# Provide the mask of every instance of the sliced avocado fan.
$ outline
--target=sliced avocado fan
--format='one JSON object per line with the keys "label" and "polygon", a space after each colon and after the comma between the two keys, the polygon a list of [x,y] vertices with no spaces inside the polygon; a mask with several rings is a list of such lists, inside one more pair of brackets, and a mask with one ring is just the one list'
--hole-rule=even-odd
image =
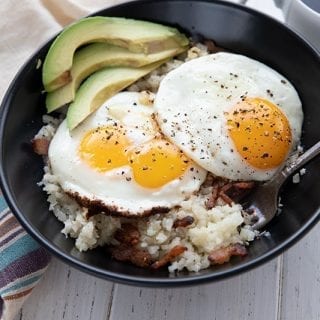
{"label": "sliced avocado fan", "polygon": [[43,69],[42,78],[45,90],[48,92],[55,90],[71,81],[70,70],[72,66],[73,58],[76,49],[85,44],[96,42],[105,42],[126,48],[130,51],[148,54],[175,48],[187,46],[189,42],[185,35],[184,35],[174,28],[150,22],[123,18],[107,17],[96,16],[82,19],[64,29],[51,45],[44,62]]}
{"label": "sliced avocado fan", "polygon": [[164,59],[166,60],[159,61],[140,68],[120,67],[108,67],[98,71],[85,80],[76,93],[75,99],[69,106],[67,114],[67,123],[69,130],[73,129],[83,121],[88,116],[103,104],[108,99],[117,93],[158,67],[169,59]]}
{"label": "sliced avocado fan", "polygon": [[143,53],[135,53],[123,48],[105,43],[93,43],[81,49],[75,53],[72,66],[70,73],[72,79],[69,83],[54,91],[47,93],[46,100],[46,106],[48,113],[49,113],[73,101],[77,90],[83,80],[96,71],[104,67],[122,66],[139,67],[150,64],[157,61],[172,57],[186,50],[188,47],[180,47],[146,55]]}

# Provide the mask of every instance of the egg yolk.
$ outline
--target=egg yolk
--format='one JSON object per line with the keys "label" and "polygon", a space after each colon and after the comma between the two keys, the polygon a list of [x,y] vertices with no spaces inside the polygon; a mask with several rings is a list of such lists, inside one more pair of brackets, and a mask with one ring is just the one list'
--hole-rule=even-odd
{"label": "egg yolk", "polygon": [[82,140],[79,147],[79,152],[81,159],[85,161],[90,166],[99,171],[107,171],[127,164],[128,162],[127,156],[125,151],[129,144],[129,142],[126,137],[126,133],[124,129],[120,127],[99,127],[99,128],[89,131]]}
{"label": "egg yolk", "polygon": [[134,179],[139,185],[149,188],[158,188],[183,175],[191,161],[176,146],[164,139],[154,139],[139,146],[132,145],[128,139],[124,128],[119,126],[115,127],[101,127],[90,131],[85,135],[80,144],[78,151],[81,159],[91,167],[100,172],[104,172],[124,166],[131,166]]}
{"label": "egg yolk", "polygon": [[260,169],[271,169],[280,165],[286,158],[290,150],[292,138],[291,130],[288,120],[283,112],[273,103],[267,100],[259,98],[247,98],[237,104],[231,111],[226,113],[229,134],[232,139],[239,154],[251,165]]}
{"label": "egg yolk", "polygon": [[171,181],[180,177],[185,171],[190,164],[190,160],[173,144],[163,139],[154,139],[132,150],[130,150],[129,155],[130,166],[132,167],[135,181],[144,187],[155,188],[160,187]]}

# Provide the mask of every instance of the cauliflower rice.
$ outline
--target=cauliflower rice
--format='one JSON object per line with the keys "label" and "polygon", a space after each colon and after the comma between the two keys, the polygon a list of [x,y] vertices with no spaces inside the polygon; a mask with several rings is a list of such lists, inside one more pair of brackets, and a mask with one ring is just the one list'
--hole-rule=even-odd
{"label": "cauliflower rice", "polygon": [[[193,196],[183,202],[180,208],[171,209],[167,214],[158,214],[145,218],[130,218],[130,222],[135,223],[140,233],[139,247],[147,250],[155,260],[160,258],[169,250],[178,245],[182,245],[188,249],[177,257],[168,267],[170,273],[184,269],[195,272],[210,267],[210,261],[208,260],[209,252],[233,244],[248,244],[258,234],[245,224],[241,205],[237,204],[228,205],[219,199],[218,205],[210,210],[206,209],[206,202],[210,193],[210,188],[202,187],[198,195]],[[62,232],[67,237],[75,238],[75,247],[81,251],[86,251],[99,246],[112,245],[117,245],[118,241],[114,237],[116,230],[120,229],[122,224],[128,222],[128,218],[114,217],[108,216],[102,213],[87,218],[88,209],[82,207],[73,199],[66,194],[59,185],[57,180],[51,171],[50,165],[45,158],[44,176],[39,184],[48,195],[49,208],[64,225]],[[156,92],[163,77],[167,73],[180,65],[185,61],[208,54],[207,47],[200,43],[188,50],[187,54],[168,62],[131,86],[126,90],[133,91],[139,91],[148,90]],[[34,138],[44,138],[51,140],[58,126],[61,121],[46,115],[43,119],[45,125]],[[187,216],[193,217],[194,221],[190,226],[173,228],[174,220]]]}

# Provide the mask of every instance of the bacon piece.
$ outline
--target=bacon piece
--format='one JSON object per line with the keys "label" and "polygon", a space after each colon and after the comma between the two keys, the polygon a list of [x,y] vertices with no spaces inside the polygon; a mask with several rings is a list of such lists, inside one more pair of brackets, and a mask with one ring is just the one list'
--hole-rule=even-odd
{"label": "bacon piece", "polygon": [[225,184],[221,189],[218,196],[220,197],[224,200],[223,201],[230,205],[233,203],[231,202],[236,202],[240,200],[242,198],[255,186],[255,182],[232,182]]}
{"label": "bacon piece", "polygon": [[216,206],[217,201],[219,196],[219,187],[218,185],[214,185],[211,193],[208,199],[205,204],[207,210],[209,210]]}
{"label": "bacon piece", "polygon": [[204,44],[207,48],[209,52],[210,53],[214,53],[227,51],[221,47],[217,46],[215,42],[212,40],[204,40]]}
{"label": "bacon piece", "polygon": [[155,262],[151,265],[151,268],[156,269],[158,269],[166,265],[171,262],[177,257],[187,250],[187,248],[181,245],[177,245],[174,247],[168,252],[159,260]]}
{"label": "bacon piece", "polygon": [[121,244],[121,245],[114,247],[111,249],[112,257],[116,260],[124,262],[130,262],[134,265],[144,268],[147,268],[152,264],[153,260],[151,256],[147,250],[142,249],[125,244]]}
{"label": "bacon piece", "polygon": [[201,185],[206,188],[206,187],[210,187],[213,186],[216,181],[216,179],[213,175],[209,174],[207,174],[207,176],[203,184]]}
{"label": "bacon piece", "polygon": [[210,262],[212,265],[219,264],[223,264],[229,261],[232,256],[240,256],[242,257],[247,255],[247,250],[244,245],[237,244],[233,244],[235,245],[230,245],[226,247],[215,250],[214,250],[209,254],[208,258]]}
{"label": "bacon piece", "polygon": [[222,191],[220,191],[219,196],[224,202],[230,206],[231,206],[234,201],[225,193]]}
{"label": "bacon piece", "polygon": [[194,218],[191,216],[188,216],[184,217],[180,219],[176,219],[173,224],[173,228],[184,227],[186,227],[190,225],[194,222]]}
{"label": "bacon piece", "polygon": [[49,155],[48,154],[48,152],[50,141],[44,138],[36,138],[31,141],[33,150],[36,154],[43,156]]}
{"label": "bacon piece", "polygon": [[217,180],[213,185],[211,193],[206,203],[206,207],[208,211],[209,210],[216,206],[218,198],[221,198],[227,205],[232,205],[232,203],[240,201],[255,185],[255,183],[250,181],[248,182],[228,182],[225,180]]}
{"label": "bacon piece", "polygon": [[140,235],[139,231],[137,227],[129,223],[125,223],[121,225],[121,229],[118,229],[115,234],[115,239],[119,241],[121,243],[131,245],[135,245],[139,242],[140,236]]}
{"label": "bacon piece", "polygon": [[237,182],[233,183],[233,187],[237,188],[238,189],[252,189],[254,186],[256,184],[252,181],[246,181],[242,182]]}
{"label": "bacon piece", "polygon": [[246,182],[234,182],[228,183],[221,188],[221,191],[226,193],[227,192],[231,195],[237,196],[239,192],[240,194],[242,190],[250,190],[254,187],[255,183],[253,181],[250,181]]}

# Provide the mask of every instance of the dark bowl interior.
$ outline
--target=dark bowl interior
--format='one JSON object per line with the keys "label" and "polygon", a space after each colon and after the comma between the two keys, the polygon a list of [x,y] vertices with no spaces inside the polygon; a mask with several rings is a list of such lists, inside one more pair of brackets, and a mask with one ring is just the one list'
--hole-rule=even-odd
{"label": "dark bowl interior", "polygon": [[[43,60],[51,41],[33,55],[20,71],[11,85],[3,101],[1,109],[1,130],[0,134],[1,152],[1,184],[6,198],[12,210],[30,234],[63,260],[87,272],[103,278],[129,284],[155,286],[191,285],[210,281],[237,274],[271,259],[300,238],[319,220],[320,214],[320,182],[319,175],[320,159],[316,160],[307,167],[307,172],[300,184],[294,185],[289,182],[284,189],[281,196],[284,208],[281,214],[268,225],[269,237],[262,237],[250,245],[248,257],[241,259],[233,259],[230,263],[194,274],[182,273],[175,276],[169,275],[167,271],[154,272],[114,261],[100,249],[84,253],[78,252],[74,247],[74,240],[65,238],[60,232],[62,226],[48,209],[45,195],[36,184],[41,180],[43,163],[41,158],[33,153],[29,142],[41,126],[41,118],[45,111],[41,80],[41,70],[36,68],[38,58]],[[288,78],[296,88],[302,100],[305,115],[302,144],[306,149],[320,139],[319,119],[320,115],[320,65],[319,56],[297,35],[275,20],[247,8],[232,4],[215,1],[137,1],[101,11],[96,15],[121,16],[154,21],[175,26],[198,39],[204,38],[213,39],[220,45],[234,52],[246,55],[267,64]]]}

